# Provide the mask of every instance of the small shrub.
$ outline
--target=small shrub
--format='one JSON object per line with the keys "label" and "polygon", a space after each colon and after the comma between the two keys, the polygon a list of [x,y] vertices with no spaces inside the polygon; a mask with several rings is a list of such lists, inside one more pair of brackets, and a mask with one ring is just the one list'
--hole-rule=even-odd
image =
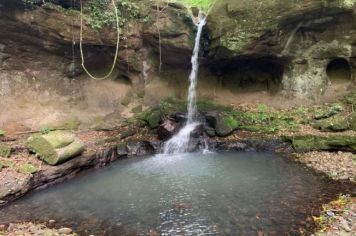
{"label": "small shrub", "polygon": [[52,130],[53,132],[53,129],[49,127],[45,127],[41,128],[41,133],[43,134],[47,134],[51,132]]}

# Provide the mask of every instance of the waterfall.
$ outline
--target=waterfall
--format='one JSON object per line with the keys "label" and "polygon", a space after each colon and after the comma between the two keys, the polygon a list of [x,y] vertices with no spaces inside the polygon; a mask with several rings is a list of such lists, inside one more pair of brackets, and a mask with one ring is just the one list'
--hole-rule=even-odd
{"label": "waterfall", "polygon": [[192,59],[191,57],[192,69],[189,78],[190,85],[189,86],[187,101],[188,101],[187,109],[188,113],[187,117],[187,121],[185,125],[178,133],[165,143],[163,152],[166,154],[171,153],[183,153],[187,151],[189,145],[191,132],[200,124],[196,119],[197,114],[196,97],[196,91],[198,75],[199,63],[200,40],[201,38],[202,30],[206,23],[206,17],[201,15],[200,23],[199,21],[197,34],[195,40],[195,46],[193,52]]}

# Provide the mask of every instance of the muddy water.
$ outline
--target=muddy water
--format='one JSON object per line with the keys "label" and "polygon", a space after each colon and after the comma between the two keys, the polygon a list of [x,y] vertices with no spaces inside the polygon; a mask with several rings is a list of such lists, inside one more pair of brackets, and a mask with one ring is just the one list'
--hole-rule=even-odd
{"label": "muddy water", "polygon": [[58,226],[67,226],[84,235],[146,235],[150,233],[160,235],[257,235],[263,232],[269,235],[283,235],[293,232],[297,236],[300,228],[312,229],[313,225],[309,216],[317,214],[321,203],[329,201],[340,192],[342,187],[283,157],[267,153],[226,153],[224,154],[209,154],[159,155],[146,158],[127,159],[118,162],[109,167],[84,174],[68,182],[35,192],[0,210],[0,223],[16,222],[25,220],[40,221],[56,220]]}

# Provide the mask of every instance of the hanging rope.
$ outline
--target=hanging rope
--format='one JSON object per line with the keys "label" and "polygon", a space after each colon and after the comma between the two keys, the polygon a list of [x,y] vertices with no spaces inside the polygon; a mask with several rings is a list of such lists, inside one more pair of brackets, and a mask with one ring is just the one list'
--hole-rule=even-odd
{"label": "hanging rope", "polygon": [[102,77],[96,77],[90,73],[86,67],[85,66],[85,62],[82,45],[83,37],[83,7],[82,0],[80,0],[80,5],[81,9],[80,14],[81,12],[81,17],[80,36],[80,52],[81,56],[82,64],[81,64],[84,70],[90,78],[94,79],[95,80],[103,80],[108,78],[113,72],[114,71],[118,56],[119,46],[120,36],[119,21],[118,10],[115,3],[115,0],[112,0],[112,4],[113,4],[115,10],[116,20],[117,35],[116,50],[113,63],[111,68],[108,74]]}

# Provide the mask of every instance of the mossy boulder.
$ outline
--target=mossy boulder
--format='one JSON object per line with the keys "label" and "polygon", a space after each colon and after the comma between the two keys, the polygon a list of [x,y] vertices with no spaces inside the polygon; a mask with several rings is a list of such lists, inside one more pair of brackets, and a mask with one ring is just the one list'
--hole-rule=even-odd
{"label": "mossy boulder", "polygon": [[4,131],[0,129],[0,137],[5,136],[5,131]]}
{"label": "mossy boulder", "polygon": [[334,116],[336,117],[331,117],[327,119],[318,120],[313,123],[312,126],[315,128],[325,132],[337,132],[344,131],[348,129],[349,129],[349,125],[348,121],[345,117],[339,116]]}
{"label": "mossy boulder", "polygon": [[239,125],[237,120],[234,117],[223,112],[209,112],[206,114],[206,118],[209,125],[214,128],[217,135],[221,137],[225,137],[229,135],[235,130],[237,129]]}
{"label": "mossy boulder", "polygon": [[325,109],[317,110],[315,113],[314,118],[317,120],[329,118],[343,111],[343,106],[341,104],[337,103],[335,103]]}
{"label": "mossy boulder", "polygon": [[11,148],[4,144],[0,144],[0,157],[2,157],[6,158],[10,156],[11,152]]}
{"label": "mossy boulder", "polygon": [[36,134],[30,137],[27,143],[28,147],[34,152],[39,155],[40,159],[41,159],[50,165],[56,165],[64,162],[71,158],[76,156],[82,153],[85,148],[85,144],[80,140],[72,133],[64,131],[54,131],[44,135]]}
{"label": "mossy boulder", "polygon": [[345,151],[356,152],[356,136],[346,135],[335,135],[325,136],[303,135],[294,136],[284,137],[284,140],[290,142],[293,146],[295,150],[303,152],[307,151],[330,150],[340,150]]}

